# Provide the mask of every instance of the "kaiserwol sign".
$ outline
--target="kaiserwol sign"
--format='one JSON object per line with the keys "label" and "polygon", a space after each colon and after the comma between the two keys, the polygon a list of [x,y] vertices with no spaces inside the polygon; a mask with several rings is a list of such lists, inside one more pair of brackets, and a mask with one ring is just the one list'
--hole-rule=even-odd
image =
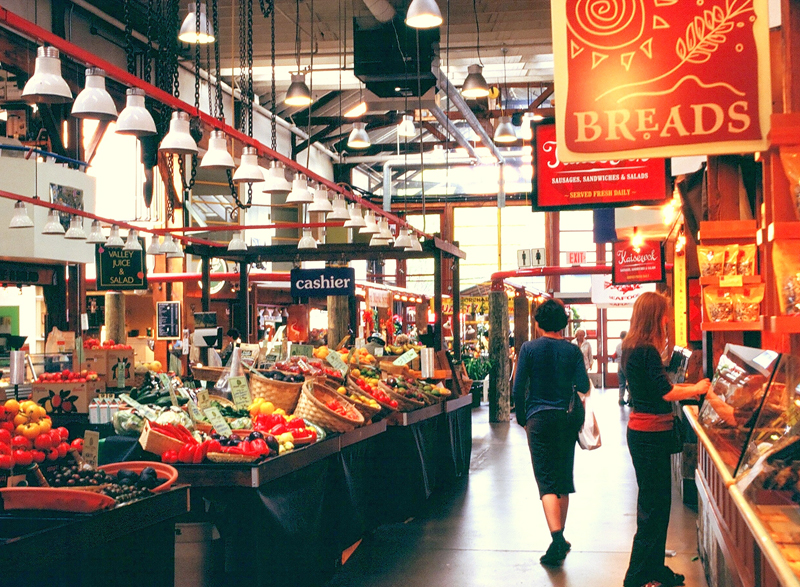
{"label": "kaiserwol sign", "polygon": [[766,149],[771,105],[767,0],[568,0],[552,3],[556,98],[556,118],[559,154],[563,162],[683,155],[706,155],[760,151]]}

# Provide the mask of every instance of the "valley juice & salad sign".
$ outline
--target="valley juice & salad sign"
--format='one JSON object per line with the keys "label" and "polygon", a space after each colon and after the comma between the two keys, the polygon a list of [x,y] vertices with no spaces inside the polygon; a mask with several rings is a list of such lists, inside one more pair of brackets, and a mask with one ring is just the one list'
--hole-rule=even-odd
{"label": "valley juice & salad sign", "polygon": [[96,245],[97,286],[97,290],[140,290],[147,289],[147,283],[144,244],[144,240],[139,238],[141,249],[137,251],[126,250],[121,247],[108,247],[104,245]]}

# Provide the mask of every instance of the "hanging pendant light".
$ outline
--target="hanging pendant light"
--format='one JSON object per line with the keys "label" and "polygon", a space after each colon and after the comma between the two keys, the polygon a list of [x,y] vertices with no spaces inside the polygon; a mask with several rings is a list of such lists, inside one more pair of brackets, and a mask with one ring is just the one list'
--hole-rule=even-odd
{"label": "hanging pendant light", "polygon": [[416,128],[414,123],[414,119],[413,115],[403,115],[401,122],[398,124],[397,131],[398,136],[405,137],[414,137],[416,134]]}
{"label": "hanging pendant light", "polygon": [[216,170],[235,169],[235,163],[232,156],[228,151],[226,134],[220,130],[213,130],[210,135],[208,145],[208,149],[202,158],[199,167],[209,169]]}
{"label": "hanging pendant light", "polygon": [[327,216],[327,220],[332,221],[330,220],[340,221],[342,220],[349,221],[351,217],[347,207],[347,202],[341,194],[337,194],[332,202],[332,211]]}
{"label": "hanging pendant light", "polygon": [[70,220],[70,225],[68,230],[66,231],[65,238],[72,240],[86,240],[87,236],[83,226],[83,218],[77,215],[73,215]]}
{"label": "hanging pendant light", "polygon": [[127,251],[141,251],[142,247],[139,241],[138,236],[138,231],[134,229],[129,229],[127,239],[124,245],[123,249]]}
{"label": "hanging pendant light", "polygon": [[159,241],[158,235],[153,235],[150,242],[145,254],[154,256],[162,254],[161,248],[161,244]]}
{"label": "hanging pendant light", "polygon": [[262,191],[266,193],[275,193],[290,192],[292,188],[292,184],[286,180],[284,165],[278,161],[272,161],[265,178],[265,185]]}
{"label": "hanging pendant light", "polygon": [[411,245],[411,241],[408,232],[408,228],[400,228],[398,237],[395,239],[394,246],[397,248],[407,248]]}
{"label": "hanging pendant light", "polygon": [[65,229],[61,223],[59,214],[56,210],[52,209],[48,213],[48,219],[42,231],[42,234],[47,235],[65,235]]}
{"label": "hanging pendant light", "polygon": [[443,20],[441,12],[435,0],[412,0],[406,15],[405,22],[409,27],[420,29],[425,29],[438,27],[442,24]]}
{"label": "hanging pendant light", "polygon": [[380,233],[372,234],[371,240],[370,238],[369,246],[387,246],[391,244],[391,240],[383,237]]}
{"label": "hanging pendant light", "polygon": [[90,231],[87,238],[87,244],[106,244],[106,239],[103,233],[100,221],[98,220],[93,220]]}
{"label": "hanging pendant light", "polygon": [[9,224],[9,228],[28,228],[34,226],[33,220],[29,217],[25,203],[21,201],[17,201],[14,206],[14,214]]}
{"label": "hanging pendant light", "polygon": [[333,207],[329,199],[327,190],[328,189],[321,185],[316,188],[313,197],[313,203],[308,208],[308,212],[333,212]]}
{"label": "hanging pendant light", "polygon": [[263,182],[265,178],[261,169],[258,164],[258,152],[256,148],[251,146],[245,146],[242,152],[241,161],[233,176],[234,183],[248,183]]}
{"label": "hanging pendant light", "polygon": [[311,229],[307,228],[304,228],[302,237],[298,243],[298,249],[317,249],[317,243],[312,234]]}
{"label": "hanging pendant light", "polygon": [[137,88],[129,88],[126,93],[126,106],[120,114],[117,120],[115,132],[118,134],[134,136],[138,138],[155,135],[157,132],[154,119],[145,106],[145,94],[144,90]]}
{"label": "hanging pendant light", "polygon": [[387,219],[383,218],[378,223],[380,232],[379,233],[382,239],[390,241],[394,239],[394,236],[391,230]]}
{"label": "hanging pendant light", "polygon": [[348,139],[347,146],[354,149],[365,149],[371,147],[371,142],[368,134],[366,130],[366,123],[362,122],[353,122],[353,128]]}
{"label": "hanging pendant light", "polygon": [[160,253],[169,255],[171,253],[175,253],[178,248],[171,234],[166,234],[160,246]]}
{"label": "hanging pendant light", "polygon": [[422,251],[422,247],[419,239],[416,234],[412,232],[409,237],[410,241],[410,245],[404,249],[408,251],[413,251],[420,252]]}
{"label": "hanging pendant light", "polygon": [[313,197],[307,186],[307,180],[299,173],[297,173],[292,183],[292,189],[286,199],[286,203],[309,203],[313,202]]}
{"label": "hanging pendant light", "polygon": [[209,21],[207,17],[206,6],[203,2],[200,5],[199,17],[196,11],[196,3],[190,3],[188,6],[188,13],[183,21],[177,38],[184,43],[195,44],[209,44],[214,42],[215,38]]}
{"label": "hanging pendant light", "polygon": [[198,148],[196,143],[190,133],[190,119],[187,113],[180,111],[176,111],[172,113],[170,122],[169,131],[162,141],[159,147],[160,152],[183,155],[198,154]]}
{"label": "hanging pendant light", "polygon": [[85,70],[85,86],[76,98],[71,111],[72,116],[80,119],[109,120],[116,120],[118,115],[114,101],[106,89],[106,74],[104,70],[92,67]]}
{"label": "hanging pendant light", "polygon": [[291,75],[291,83],[284,99],[284,103],[289,106],[296,107],[306,107],[313,103],[313,99],[310,90],[305,82],[305,73],[297,73]]}
{"label": "hanging pendant light", "polygon": [[34,73],[25,85],[22,94],[23,100],[28,103],[39,103],[62,104],[72,101],[73,97],[68,85],[61,74],[61,63],[58,48],[40,46],[37,50]]}
{"label": "hanging pendant light", "polygon": [[375,218],[374,212],[368,209],[364,215],[364,226],[359,230],[359,234],[376,234],[380,232],[378,225]]}
{"label": "hanging pendant light", "polygon": [[362,215],[360,206],[355,203],[350,204],[349,211],[349,220],[345,222],[344,227],[349,228],[362,228],[366,226],[366,223]]}
{"label": "hanging pendant light", "polygon": [[109,248],[119,248],[124,247],[125,243],[121,238],[118,225],[114,224],[111,227],[109,237],[105,244]]}
{"label": "hanging pendant light", "polygon": [[177,259],[175,258],[181,259],[185,257],[182,245],[178,242],[173,242],[173,250],[165,255],[167,259]]}
{"label": "hanging pendant light", "polygon": [[517,139],[515,128],[511,122],[511,117],[507,116],[501,116],[499,119],[499,123],[496,129],[493,137],[495,142],[504,143],[508,143],[515,142]]}
{"label": "hanging pendant light", "polygon": [[246,243],[244,239],[243,231],[236,231],[234,235],[227,248],[228,251],[246,251],[248,248]]}
{"label": "hanging pendant light", "polygon": [[467,98],[474,99],[486,97],[489,95],[490,91],[488,84],[482,73],[483,66],[477,64],[468,65],[468,74],[462,86],[461,91],[462,95]]}

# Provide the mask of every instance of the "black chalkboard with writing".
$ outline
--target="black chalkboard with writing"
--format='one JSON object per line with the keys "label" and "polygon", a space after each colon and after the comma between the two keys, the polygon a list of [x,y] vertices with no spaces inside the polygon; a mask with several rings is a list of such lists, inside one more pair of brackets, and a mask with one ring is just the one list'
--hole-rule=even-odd
{"label": "black chalkboard with writing", "polygon": [[96,252],[97,290],[143,290],[148,288],[146,272],[144,239],[138,238],[143,250],[135,251],[126,250],[121,247],[107,247],[103,245],[96,245]]}
{"label": "black chalkboard with writing", "polygon": [[156,338],[162,340],[177,339],[181,338],[181,303],[178,301],[164,301],[162,302],[157,302],[157,325]]}

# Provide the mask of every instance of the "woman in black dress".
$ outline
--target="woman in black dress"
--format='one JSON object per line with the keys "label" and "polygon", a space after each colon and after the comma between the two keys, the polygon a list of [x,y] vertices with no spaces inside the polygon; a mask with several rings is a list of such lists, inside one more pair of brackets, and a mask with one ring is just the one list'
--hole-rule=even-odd
{"label": "woman in black dress", "polygon": [[708,390],[710,383],[707,378],[695,384],[671,384],[662,361],[661,349],[666,348],[670,305],[667,298],[654,292],[645,292],[635,301],[629,331],[621,346],[621,367],[627,380],[632,406],[627,432],[627,440],[638,484],[637,525],[629,566],[624,581],[624,587],[675,587],[684,583],[683,575],[675,573],[664,564],[665,551],[671,501],[671,476],[670,457],[672,446],[673,412],[671,402],[696,398]]}

